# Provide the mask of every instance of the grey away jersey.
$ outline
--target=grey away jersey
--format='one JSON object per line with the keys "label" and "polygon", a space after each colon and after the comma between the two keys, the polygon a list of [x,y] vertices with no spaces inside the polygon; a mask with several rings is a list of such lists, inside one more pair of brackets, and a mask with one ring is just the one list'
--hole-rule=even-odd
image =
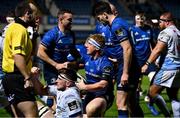
{"label": "grey away jersey", "polygon": [[75,87],[68,88],[67,90],[63,91],[61,91],[57,90],[56,86],[52,86],[54,85],[50,86],[49,87],[49,92],[52,94],[56,95],[57,104],[56,108],[56,112],[55,117],[58,118],[68,118],[72,116],[74,117],[75,114],[80,113],[82,114],[83,113],[82,108],[83,110],[82,106],[82,102],[80,97],[79,90]]}
{"label": "grey away jersey", "polygon": [[163,42],[166,43],[167,47],[167,49],[165,53],[164,57],[163,56],[161,57],[164,58],[164,64],[163,62],[162,69],[165,70],[172,70],[176,69],[175,70],[180,67],[180,31],[173,25],[172,25],[168,27],[162,31],[160,33],[158,37],[158,40]]}

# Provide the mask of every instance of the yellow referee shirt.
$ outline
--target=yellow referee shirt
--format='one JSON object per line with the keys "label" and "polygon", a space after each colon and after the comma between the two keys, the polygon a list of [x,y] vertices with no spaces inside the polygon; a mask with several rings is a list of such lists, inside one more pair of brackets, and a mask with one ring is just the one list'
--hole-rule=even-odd
{"label": "yellow referee shirt", "polygon": [[32,52],[32,43],[30,39],[29,35],[26,28],[22,25],[17,23],[12,23],[8,28],[6,31],[4,44],[3,55],[2,67],[4,72],[14,72],[14,69],[15,65],[13,55],[18,54],[24,55],[28,71],[30,72],[30,70],[32,66],[31,54]]}

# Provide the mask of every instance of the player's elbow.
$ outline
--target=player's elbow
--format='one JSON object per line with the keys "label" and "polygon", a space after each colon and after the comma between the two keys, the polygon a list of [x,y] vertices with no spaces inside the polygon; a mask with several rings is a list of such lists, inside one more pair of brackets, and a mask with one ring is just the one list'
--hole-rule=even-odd
{"label": "player's elbow", "polygon": [[128,46],[126,50],[127,50],[128,53],[132,53],[132,47],[130,46]]}
{"label": "player's elbow", "polygon": [[37,57],[38,57],[42,59],[44,57],[43,54],[43,50],[42,50],[39,48],[37,52]]}
{"label": "player's elbow", "polygon": [[108,86],[108,82],[106,81],[102,82],[99,84],[99,89],[104,89]]}

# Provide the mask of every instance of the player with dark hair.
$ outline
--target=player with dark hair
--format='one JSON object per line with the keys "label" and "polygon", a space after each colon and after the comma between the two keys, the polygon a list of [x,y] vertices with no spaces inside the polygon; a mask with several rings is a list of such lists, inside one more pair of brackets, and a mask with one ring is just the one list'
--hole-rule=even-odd
{"label": "player with dark hair", "polygon": [[[150,55],[151,51],[155,45],[155,43],[153,39],[153,31],[151,27],[145,24],[146,18],[144,12],[140,11],[137,11],[135,17],[135,25],[131,27],[130,31],[131,35],[131,42],[133,50],[133,63],[137,64],[136,65],[136,69],[140,71],[139,72],[141,71],[141,67],[145,64],[147,60]],[[137,93],[138,91],[137,96],[139,96],[141,91],[142,91],[141,88],[142,75],[144,74],[148,75],[150,72],[154,72],[155,73],[157,69],[155,65],[156,64],[151,64],[146,72],[147,73],[141,73],[141,77],[140,77]],[[158,115],[158,113],[152,105],[153,104],[147,104],[150,106],[148,106],[153,114],[154,115]],[[139,99],[137,99],[137,102],[139,102]]]}
{"label": "player with dark hair", "polygon": [[77,60],[77,58],[79,55],[75,47],[75,39],[74,34],[71,30],[72,18],[73,16],[71,11],[64,9],[63,9],[58,12],[58,26],[57,26],[50,30],[46,33],[41,41],[41,44],[39,45],[38,54],[37,54],[44,62],[44,75],[48,85],[50,85],[54,84],[56,78],[58,73],[58,70],[62,68],[66,68],[68,63],[67,62],[67,56],[70,52]]}
{"label": "player with dark hair", "polygon": [[43,37],[39,46],[37,56],[44,61],[44,78],[48,85],[52,85],[54,84],[58,74],[58,70],[62,68],[67,68],[67,67],[69,63],[67,59],[67,56],[69,53],[72,54],[76,62],[80,56],[80,55],[75,46],[75,38],[74,33],[71,29],[73,14],[70,10],[66,9],[60,9],[57,15],[58,21],[58,25],[47,32]]}
{"label": "player with dark hair", "polygon": [[4,73],[5,71],[5,76],[3,80],[3,86],[6,94],[10,103],[15,107],[17,115],[20,117],[36,117],[38,116],[37,107],[33,90],[33,84],[31,78],[32,74],[34,73],[31,73],[32,64],[32,60],[31,59],[33,46],[26,28],[30,25],[29,24],[33,19],[32,13],[33,13],[32,9],[27,1],[23,1],[17,5],[15,10],[15,14],[17,18],[15,18],[15,22],[10,25],[6,31],[4,43],[3,54],[3,59],[2,66]]}
{"label": "player with dark hair", "polygon": [[116,81],[117,83],[117,97],[116,102],[118,109],[118,116],[121,117],[128,117],[128,104],[127,106],[128,92],[127,87],[129,80],[130,75],[129,74],[131,60],[132,54],[132,49],[128,38],[128,29],[129,27],[127,23],[116,15],[114,14],[113,13],[110,6],[108,2],[107,2],[99,1],[101,2],[97,2],[93,7],[93,11],[96,19],[105,26],[107,27],[104,32],[103,30],[102,32],[106,38],[107,39],[105,43],[105,54],[109,57],[114,60],[118,63],[118,69]]}

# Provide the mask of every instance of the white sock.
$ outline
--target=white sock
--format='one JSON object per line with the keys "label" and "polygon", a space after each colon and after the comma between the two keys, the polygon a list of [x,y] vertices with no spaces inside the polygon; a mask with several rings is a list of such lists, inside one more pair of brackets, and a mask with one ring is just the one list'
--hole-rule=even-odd
{"label": "white sock", "polygon": [[46,105],[47,103],[48,96],[41,96],[40,98]]}
{"label": "white sock", "polygon": [[180,102],[176,101],[177,100],[172,100],[171,104],[173,112],[173,116],[176,117],[180,117]]}

